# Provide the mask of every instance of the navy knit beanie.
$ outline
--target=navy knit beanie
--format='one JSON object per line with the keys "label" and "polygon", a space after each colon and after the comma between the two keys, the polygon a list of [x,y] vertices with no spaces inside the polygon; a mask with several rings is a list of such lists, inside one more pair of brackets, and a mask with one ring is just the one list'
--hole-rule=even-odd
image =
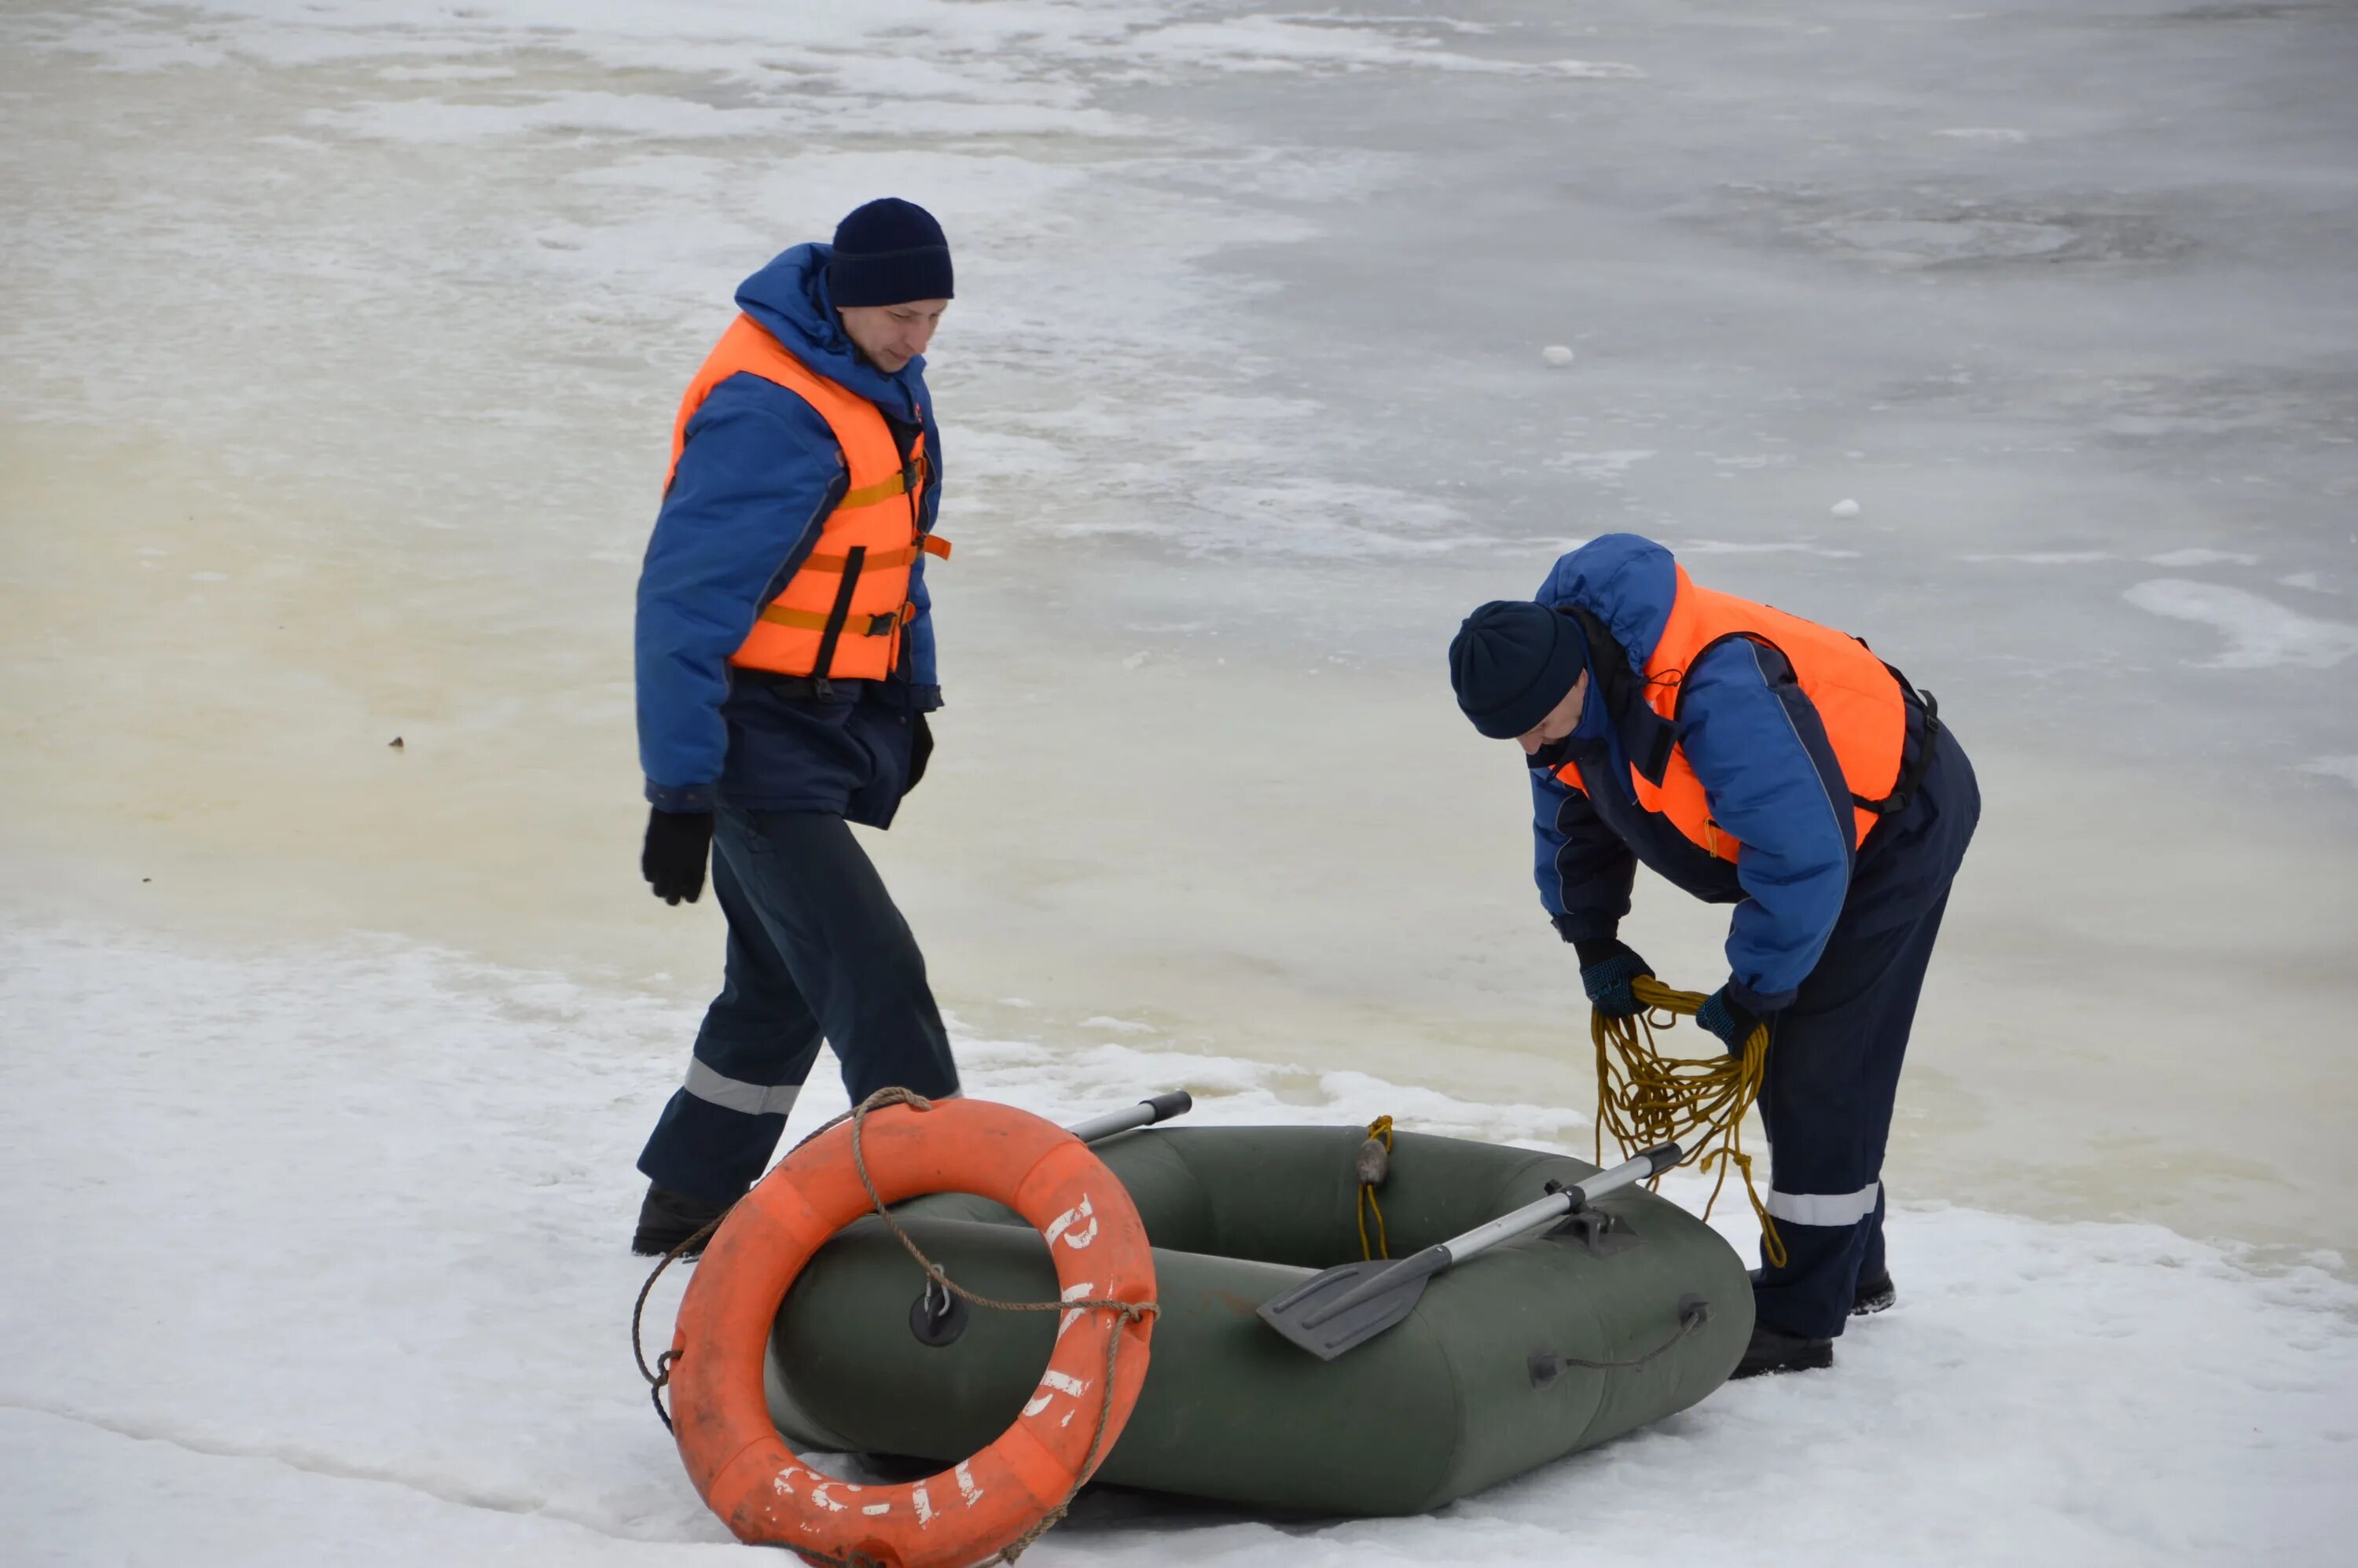
{"label": "navy knit beanie", "polygon": [[946,240],[937,222],[921,207],[900,199],[885,198],[861,205],[843,219],[836,230],[828,274],[829,292],[836,308],[887,305],[953,297],[953,274]]}
{"label": "navy knit beanie", "polygon": [[1450,648],[1451,676],[1460,708],[1482,734],[1496,739],[1513,739],[1531,731],[1565,697],[1585,667],[1584,639],[1564,616],[1550,607],[1528,600],[1501,600],[1486,603],[1466,618]]}

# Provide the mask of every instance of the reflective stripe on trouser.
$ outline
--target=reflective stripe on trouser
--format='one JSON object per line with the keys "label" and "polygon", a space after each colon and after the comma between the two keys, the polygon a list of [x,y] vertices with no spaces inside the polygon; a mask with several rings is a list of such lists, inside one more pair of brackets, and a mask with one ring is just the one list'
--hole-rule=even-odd
{"label": "reflective stripe on trouser", "polygon": [[955,1093],[958,1079],[916,942],[842,817],[820,813],[741,813],[723,809],[717,822],[710,881],[730,928],[724,986],[705,1014],[685,1084],[669,1100],[639,1160],[639,1169],[659,1184],[713,1202],[734,1198],[757,1179],[774,1152],[790,1109],[824,1040],[835,1047],[852,1099],[895,1084],[931,1097]]}
{"label": "reflective stripe on trouser", "polygon": [[1785,1193],[1772,1186],[1765,1198],[1765,1207],[1774,1219],[1796,1225],[1833,1227],[1852,1226],[1872,1215],[1880,1205],[1881,1184],[1878,1181],[1855,1192],[1834,1195]]}
{"label": "reflective stripe on trouser", "polygon": [[1760,1105],[1771,1144],[1771,1187],[1766,1200],[1788,1257],[1782,1268],[1764,1264],[1754,1279],[1758,1320],[1790,1334],[1827,1338],[1842,1333],[1859,1281],[1883,1272],[1883,1189],[1879,1178],[1900,1071],[1918,998],[1946,903],[1945,891],[1926,914],[1896,928],[1846,940],[1839,929],[1792,1003],[1776,1017]]}
{"label": "reflective stripe on trouser", "polygon": [[692,1057],[683,1087],[686,1093],[715,1105],[747,1115],[788,1115],[800,1091],[800,1084],[768,1086],[740,1081],[724,1076],[699,1058]]}

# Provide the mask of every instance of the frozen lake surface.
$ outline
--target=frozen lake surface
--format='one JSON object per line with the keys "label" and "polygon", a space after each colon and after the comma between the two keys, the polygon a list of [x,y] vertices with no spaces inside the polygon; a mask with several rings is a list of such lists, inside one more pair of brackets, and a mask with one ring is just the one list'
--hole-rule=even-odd
{"label": "frozen lake surface", "polygon": [[[1421,5],[875,0],[850,4],[0,5],[0,1144],[23,1282],[0,1309],[24,1355],[0,1379],[1,1511],[42,1563],[631,1561],[719,1552],[622,1353],[633,1155],[718,976],[718,916],[655,905],[639,884],[627,623],[676,400],[746,271],[877,193],[924,201],[950,230],[962,292],[932,357],[950,476],[938,598],[948,697],[934,776],[875,850],[922,938],[977,1088],[1060,1115],[1182,1082],[1220,1119],[1357,1118],[1584,1149],[1593,1087],[1576,978],[1530,891],[1522,773],[1455,714],[1441,650],[1474,602],[1531,590],[1558,550],[1613,527],[1665,539],[1704,580],[1855,630],[1943,699],[1989,800],[1920,1021],[1890,1165],[1903,1307],[1844,1339],[1838,1376],[1732,1389],[1655,1430],[1417,1523],[1286,1528],[1100,1498],[1039,1550],[1044,1562],[1235,1561],[1561,1561],[1564,1543],[1744,1563],[1912,1550],[1937,1561],[2237,1562],[2347,1541],[2353,1395],[2358,838],[2358,17],[2334,5]],[[1680,985],[1714,983],[1722,917],[1649,885],[1628,934]],[[1810,1501],[1833,1474],[1855,1509],[1835,1536]]]}

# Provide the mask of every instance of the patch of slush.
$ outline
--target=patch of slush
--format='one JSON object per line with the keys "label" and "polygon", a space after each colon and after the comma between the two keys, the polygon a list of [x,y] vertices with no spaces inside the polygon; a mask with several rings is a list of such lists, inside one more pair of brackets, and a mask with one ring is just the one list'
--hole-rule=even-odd
{"label": "patch of slush", "polygon": [[2358,755],[2341,755],[2317,758],[2300,765],[2299,772],[2340,780],[2358,789]]}
{"label": "patch of slush", "polygon": [[2148,564],[2177,569],[2215,565],[2256,566],[2259,562],[2259,557],[2246,553],[2203,547],[2190,547],[2145,557]]}
{"label": "patch of slush", "polygon": [[2358,654],[2358,626],[2307,616],[2245,589],[2217,584],[2167,579],[2140,582],[2125,590],[2124,597],[2132,605],[2151,613],[2208,625],[2219,633],[2224,643],[2217,656],[2201,663],[2213,668],[2255,669],[2285,666],[2328,669]]}
{"label": "patch of slush", "polygon": [[462,143],[546,133],[687,140],[699,138],[779,134],[792,123],[778,111],[743,107],[724,108],[665,95],[572,92],[535,94],[525,103],[470,103],[427,98],[369,102],[308,112],[306,123],[340,135],[409,143]]}
{"label": "patch of slush", "polygon": [[1677,557],[1796,554],[1828,559],[1855,559],[1862,556],[1860,551],[1821,546],[1808,541],[1738,542],[1707,539],[1662,541]]}
{"label": "patch of slush", "polygon": [[514,68],[506,66],[452,63],[441,65],[382,67],[375,74],[382,80],[392,81],[417,81],[421,82],[499,81],[513,78],[516,73]]}
{"label": "patch of slush", "polygon": [[[1143,81],[1170,81],[1183,71],[1298,74],[1404,68],[1606,81],[1643,79],[1635,64],[1567,58],[1526,63],[1452,49],[1448,39],[1489,29],[1396,15],[1257,14],[1243,7],[1138,0],[862,0],[857,5],[774,7],[717,0],[679,0],[654,8],[615,0],[481,0],[465,6],[421,8],[395,0],[202,0],[193,6],[191,55],[210,64],[237,56],[284,68],[357,59],[562,46],[620,70],[722,70],[744,79],[815,62],[850,73],[903,53],[891,46],[918,36],[929,39],[934,60],[983,81],[1053,75],[1077,66],[1120,69]],[[117,16],[80,19],[58,39],[129,70],[156,68],[154,42]]]}
{"label": "patch of slush", "polygon": [[1623,449],[1568,451],[1547,460],[1547,467],[1569,470],[1584,480],[1608,488],[1621,487],[1635,466],[1657,456],[1653,449]]}
{"label": "patch of slush", "polygon": [[[1275,474],[1256,486],[1208,482],[1189,490],[1184,479],[1139,473],[1133,481],[1138,492],[1155,494],[1161,505],[1110,507],[1055,527],[1061,537],[1162,537],[1193,554],[1279,552],[1309,558],[1431,558],[1499,540],[1466,526],[1463,511],[1446,502],[1376,485]],[[1168,518],[1173,506],[1184,509],[1184,525],[1174,529]]]}
{"label": "patch of slush", "polygon": [[2112,552],[2101,550],[2071,550],[1996,554],[1971,554],[1960,558],[1975,564],[2004,563],[2045,566],[2092,564],[2116,558]]}
{"label": "patch of slush", "polygon": [[2078,235],[2065,224],[1976,218],[1920,219],[1872,217],[1838,220],[1818,224],[1813,232],[1829,243],[1847,249],[1879,265],[1906,268],[1961,263],[2013,261],[2056,255],[2072,246]]}
{"label": "patch of slush", "polygon": [[[0,930],[0,1248],[28,1261],[0,1302],[0,1331],[28,1352],[0,1362],[0,1498],[13,1563],[266,1565],[741,1561],[689,1487],[627,1356],[626,1316],[645,1267],[623,1249],[640,1184],[630,1162],[683,1063],[696,1009],[383,940],[239,955],[87,925]],[[2234,1251],[2144,1226],[2048,1223],[1956,1208],[1902,1205],[1891,1221],[1901,1304],[1845,1336],[1833,1373],[1728,1387],[1677,1418],[1417,1519],[1275,1523],[1140,1495],[1092,1495],[1035,1552],[1043,1564],[1415,1565],[1457,1561],[1557,1568],[1574,1519],[1584,1557],[1822,1566],[1832,1528],[1849,1557],[2091,1564],[2334,1560],[2349,1535],[2347,1481],[2358,1430],[2358,1291],[2319,1267],[2257,1273]],[[1415,1130],[1583,1152],[1581,1119],[1560,1107],[1475,1105],[1439,1090],[1175,1051],[960,1039],[970,1089],[1065,1120],[1176,1085],[1198,1095],[1195,1121],[1357,1123],[1388,1112]],[[839,1087],[821,1080],[793,1119],[797,1135],[842,1107]],[[650,1307],[658,1339],[678,1296],[669,1279]],[[1739,1199],[1717,1223],[1741,1245],[1750,1226]]]}
{"label": "patch of slush", "polygon": [[[439,351],[383,302],[405,297],[481,350],[472,395],[503,414],[415,443],[406,516],[427,519],[454,504],[448,476],[511,471],[587,407],[611,412],[648,398],[648,344],[682,362],[717,329],[734,282],[776,249],[882,189],[924,201],[941,216],[975,285],[935,366],[945,409],[958,428],[960,505],[977,537],[1144,537],[1198,555],[1277,551],[1309,559],[1429,559],[1473,544],[1458,510],[1409,491],[1304,476],[1299,431],[1321,406],[1260,395],[1260,353],[1235,308],[1257,289],[1211,265],[1232,246],[1295,243],[1316,232],[1300,211],[1371,189],[1392,156],[1243,137],[1228,126],[1101,109],[1100,92],[1245,70],[1637,74],[1588,61],[1505,62],[1466,49],[1482,29],[1400,16],[1263,16],[1207,5],[912,0],[776,9],[704,0],[661,7],[516,0],[424,11],[382,0],[230,0],[206,7],[0,17],[4,43],[149,70],[371,63],[369,94],[257,93],[258,126],[140,154],[141,181],[217,189],[244,178],[254,139],[303,142],[273,204],[39,213],[40,279],[114,279],[159,247],[181,259],[175,287],[188,308],[147,333],[91,344],[63,296],[0,327],[0,357],[27,364],[76,362],[107,398],[54,404],[56,416],[109,423],[169,417],[190,443],[247,451],[279,472],[341,473],[372,464],[386,422],[439,414],[402,403],[442,384]],[[632,447],[617,439],[529,501],[529,515],[613,515]],[[436,549],[496,551],[511,573],[543,570],[505,557],[579,548],[569,532],[524,525]],[[578,406],[557,414],[541,355],[501,352],[501,335],[579,337],[559,384]],[[327,325],[380,372],[365,391],[301,344]],[[166,389],[124,367],[159,355],[202,369]],[[486,169],[533,180],[539,203],[521,209]],[[675,382],[668,373],[640,430],[659,431]],[[219,324],[266,317],[282,331],[233,334]],[[1089,376],[1044,378],[1042,366],[1079,363]],[[468,505],[514,504],[498,486]],[[105,161],[105,148],[41,150]]]}

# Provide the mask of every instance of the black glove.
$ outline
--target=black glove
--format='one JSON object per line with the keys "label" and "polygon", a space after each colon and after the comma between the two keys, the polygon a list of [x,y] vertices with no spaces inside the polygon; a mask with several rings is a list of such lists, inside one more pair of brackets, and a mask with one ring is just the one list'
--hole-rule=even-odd
{"label": "black glove", "polygon": [[697,902],[704,886],[708,856],[713,836],[715,819],[712,812],[669,812],[652,808],[642,857],[642,872],[656,895],[670,904]]}
{"label": "black glove", "polygon": [[912,732],[909,762],[903,794],[914,790],[925,775],[929,760],[934,749],[934,741],[925,712],[913,711],[911,719]]}
{"label": "black glove", "polygon": [[1724,986],[1708,997],[1694,1016],[1697,1024],[1719,1037],[1731,1054],[1741,1054],[1752,1033],[1766,1021],[1729,995],[1727,988]]}
{"label": "black glove", "polygon": [[1655,973],[1642,957],[1617,938],[1574,941],[1584,988],[1594,1007],[1610,1018],[1628,1018],[1646,1011],[1634,994],[1630,981],[1640,976],[1651,978]]}

